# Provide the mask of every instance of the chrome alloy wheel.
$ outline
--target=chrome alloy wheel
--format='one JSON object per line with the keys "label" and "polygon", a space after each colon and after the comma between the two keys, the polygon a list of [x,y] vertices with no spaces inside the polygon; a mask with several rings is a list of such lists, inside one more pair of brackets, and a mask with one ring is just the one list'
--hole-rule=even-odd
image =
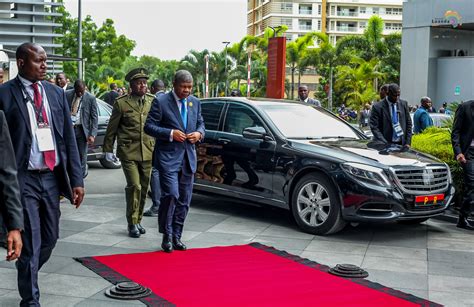
{"label": "chrome alloy wheel", "polygon": [[324,223],[328,218],[331,209],[331,205],[329,195],[322,185],[315,182],[310,182],[303,186],[300,190],[298,194],[297,201],[297,208],[300,219],[306,224],[313,227],[318,226]]}

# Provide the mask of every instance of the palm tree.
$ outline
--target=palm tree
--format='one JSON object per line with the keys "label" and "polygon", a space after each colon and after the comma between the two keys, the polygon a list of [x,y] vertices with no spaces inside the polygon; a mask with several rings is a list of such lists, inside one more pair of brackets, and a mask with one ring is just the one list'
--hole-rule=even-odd
{"label": "palm tree", "polygon": [[205,77],[205,56],[210,54],[208,50],[206,49],[200,52],[195,50],[191,50],[181,61],[180,65],[180,69],[186,69],[193,75],[195,87],[197,91],[197,95],[201,97],[202,95],[201,89],[204,85]]}
{"label": "palm tree", "polygon": [[286,54],[287,63],[290,67],[291,71],[291,81],[290,98],[294,100],[294,75],[300,63],[301,65],[301,60],[304,56],[307,50],[308,46],[312,46],[316,37],[316,32],[310,32],[299,38],[293,42],[287,43]]}
{"label": "palm tree", "polygon": [[379,59],[374,59],[367,61],[362,58],[355,56],[354,55],[348,65],[342,65],[338,66],[338,71],[335,84],[335,89],[342,92],[342,98],[347,106],[351,107],[357,110],[361,109],[365,103],[376,100],[378,96],[377,90],[373,88],[373,83],[376,78],[382,78],[385,76],[378,70],[379,66]]}

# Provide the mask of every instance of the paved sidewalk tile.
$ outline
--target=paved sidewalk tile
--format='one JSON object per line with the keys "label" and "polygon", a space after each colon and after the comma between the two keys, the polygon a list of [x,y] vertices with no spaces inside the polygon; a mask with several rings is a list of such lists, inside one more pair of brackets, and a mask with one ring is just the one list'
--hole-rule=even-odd
{"label": "paved sidewalk tile", "polygon": [[427,274],[427,261],[423,260],[397,259],[393,258],[379,257],[375,257],[365,256],[362,266],[363,268],[368,269],[384,270],[388,271],[399,272],[414,273]]}
{"label": "paved sidewalk tile", "polygon": [[350,264],[355,265],[361,267],[363,260],[363,255],[359,255],[351,253],[343,253],[331,252],[333,253],[325,252],[316,252],[305,250],[307,251],[302,252],[300,256],[316,262],[327,266],[332,267],[338,264]]}
{"label": "paved sidewalk tile", "polygon": [[428,275],[429,289],[431,291],[446,291],[448,288],[451,292],[462,293],[469,293],[472,295],[474,292],[474,278],[456,277],[450,276]]}

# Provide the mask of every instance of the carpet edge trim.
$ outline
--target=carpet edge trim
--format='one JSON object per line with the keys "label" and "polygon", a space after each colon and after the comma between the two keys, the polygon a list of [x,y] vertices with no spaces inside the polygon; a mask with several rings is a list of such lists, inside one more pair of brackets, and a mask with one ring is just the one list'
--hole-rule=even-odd
{"label": "carpet edge trim", "polygon": [[[418,297],[414,295],[400,291],[366,279],[344,278],[360,285],[376,290],[419,305],[425,307],[440,307],[444,305],[442,305],[423,298]],[[248,245],[253,247],[276,255],[296,262],[320,271],[328,273],[330,267],[308,259],[286,252],[286,251],[277,249],[271,246],[268,246],[257,242],[253,242],[248,244]]]}
{"label": "carpet edge trim", "polygon": [[[73,259],[109,282],[115,285],[121,282],[133,282],[130,279],[117,272],[101,262],[97,260],[93,257],[74,257]],[[148,306],[153,307],[164,307],[175,306],[174,304],[161,297],[152,291],[150,295],[147,297],[138,300]],[[128,300],[117,300],[118,303],[120,301],[125,302]]]}

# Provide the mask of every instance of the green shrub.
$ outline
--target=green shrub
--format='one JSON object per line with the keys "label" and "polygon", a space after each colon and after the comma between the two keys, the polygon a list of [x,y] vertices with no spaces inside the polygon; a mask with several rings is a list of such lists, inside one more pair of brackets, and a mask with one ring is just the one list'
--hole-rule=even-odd
{"label": "green shrub", "polygon": [[429,154],[436,157],[446,163],[450,167],[453,180],[456,190],[455,203],[457,207],[459,206],[462,198],[463,186],[463,171],[459,163],[455,160],[451,142],[451,133],[449,129],[433,127],[431,127],[419,134],[413,135],[412,142],[412,148],[419,151]]}

